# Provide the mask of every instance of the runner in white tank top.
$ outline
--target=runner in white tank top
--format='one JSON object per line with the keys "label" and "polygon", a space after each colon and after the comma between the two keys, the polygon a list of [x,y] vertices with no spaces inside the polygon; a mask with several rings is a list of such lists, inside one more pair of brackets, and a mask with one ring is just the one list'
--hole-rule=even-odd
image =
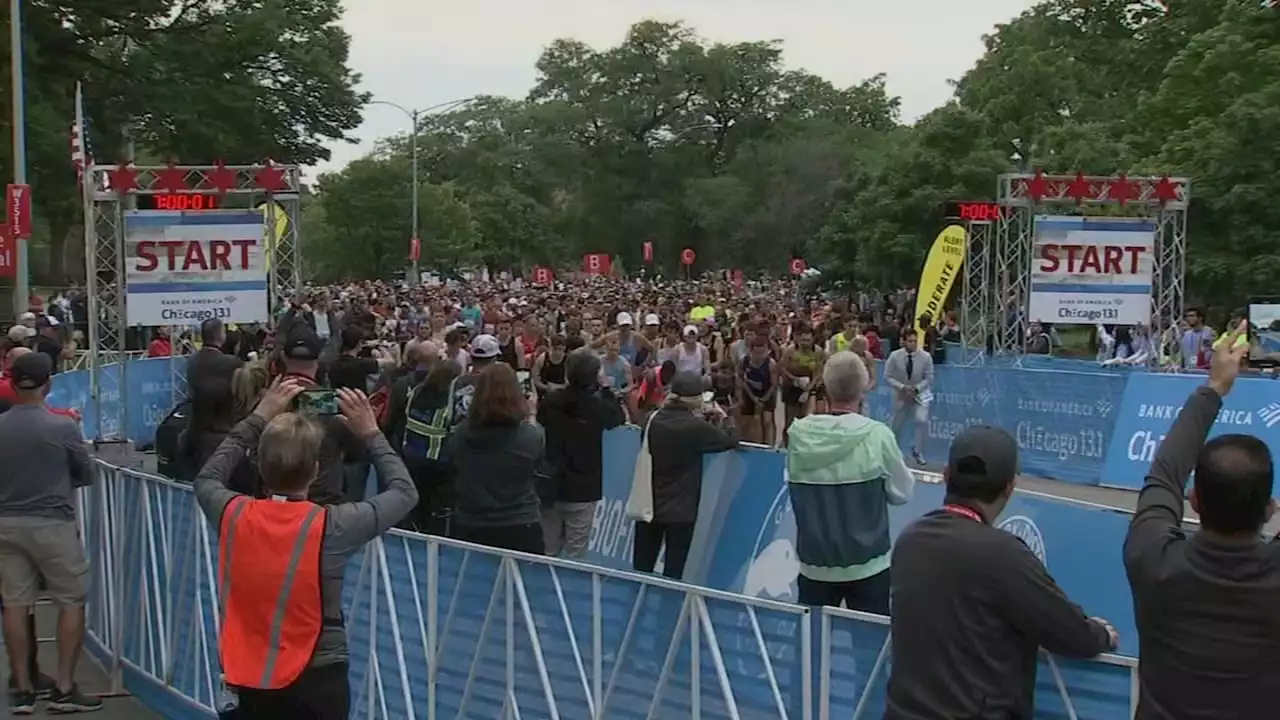
{"label": "runner in white tank top", "polygon": [[[675,347],[671,357],[676,365],[677,372],[692,372],[701,375],[705,374],[706,369],[704,359],[706,348],[697,341],[697,330],[694,326],[690,325],[683,328],[682,336],[684,341]],[[691,351],[688,346],[691,342],[695,345]]]}

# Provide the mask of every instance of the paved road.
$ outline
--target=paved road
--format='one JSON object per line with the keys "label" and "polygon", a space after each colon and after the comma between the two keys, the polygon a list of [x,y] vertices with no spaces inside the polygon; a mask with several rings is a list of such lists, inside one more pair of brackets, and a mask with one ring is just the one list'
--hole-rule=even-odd
{"label": "paved road", "polygon": [[[103,710],[90,715],[103,720],[161,720],[158,716],[130,697],[104,698]],[[100,667],[86,655],[78,666],[76,681],[82,691],[92,694],[106,693],[111,689],[109,680]],[[49,606],[37,607],[37,635],[42,638],[52,638],[56,622],[56,610]],[[56,646],[52,641],[39,644],[40,665],[43,672],[51,675],[56,667]],[[9,717],[6,692],[0,696],[0,717]],[[7,684],[8,662],[0,662],[0,673],[4,674],[3,681]],[[42,706],[37,706],[36,717],[47,715]]]}

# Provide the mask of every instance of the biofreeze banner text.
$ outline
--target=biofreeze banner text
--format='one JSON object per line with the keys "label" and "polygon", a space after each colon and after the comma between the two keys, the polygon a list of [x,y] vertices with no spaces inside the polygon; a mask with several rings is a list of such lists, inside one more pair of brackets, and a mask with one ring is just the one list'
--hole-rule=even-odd
{"label": "biofreeze banner text", "polygon": [[268,318],[268,260],[263,246],[264,228],[261,213],[234,210],[189,212],[157,211],[134,211],[125,213],[126,315],[130,326],[194,325],[212,317],[232,323],[266,322]]}

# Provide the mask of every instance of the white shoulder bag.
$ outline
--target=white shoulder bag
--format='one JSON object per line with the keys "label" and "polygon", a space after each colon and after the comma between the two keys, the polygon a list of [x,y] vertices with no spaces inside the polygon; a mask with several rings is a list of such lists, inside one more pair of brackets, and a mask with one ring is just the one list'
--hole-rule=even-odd
{"label": "white shoulder bag", "polygon": [[642,432],[642,441],[636,460],[631,488],[626,506],[626,514],[629,519],[641,522],[651,522],[654,516],[654,508],[652,486],[652,457],[649,447],[649,433],[652,422],[658,411],[654,411],[647,420]]}

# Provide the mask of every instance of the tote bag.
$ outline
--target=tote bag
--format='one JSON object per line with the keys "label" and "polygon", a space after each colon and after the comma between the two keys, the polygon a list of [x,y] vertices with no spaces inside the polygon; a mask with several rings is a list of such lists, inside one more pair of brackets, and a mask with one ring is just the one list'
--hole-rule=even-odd
{"label": "tote bag", "polygon": [[648,419],[642,431],[642,441],[636,460],[632,483],[626,507],[626,516],[633,520],[647,523],[653,521],[654,509],[652,487],[652,458],[649,447],[649,432],[653,419],[657,412],[655,411]]}

